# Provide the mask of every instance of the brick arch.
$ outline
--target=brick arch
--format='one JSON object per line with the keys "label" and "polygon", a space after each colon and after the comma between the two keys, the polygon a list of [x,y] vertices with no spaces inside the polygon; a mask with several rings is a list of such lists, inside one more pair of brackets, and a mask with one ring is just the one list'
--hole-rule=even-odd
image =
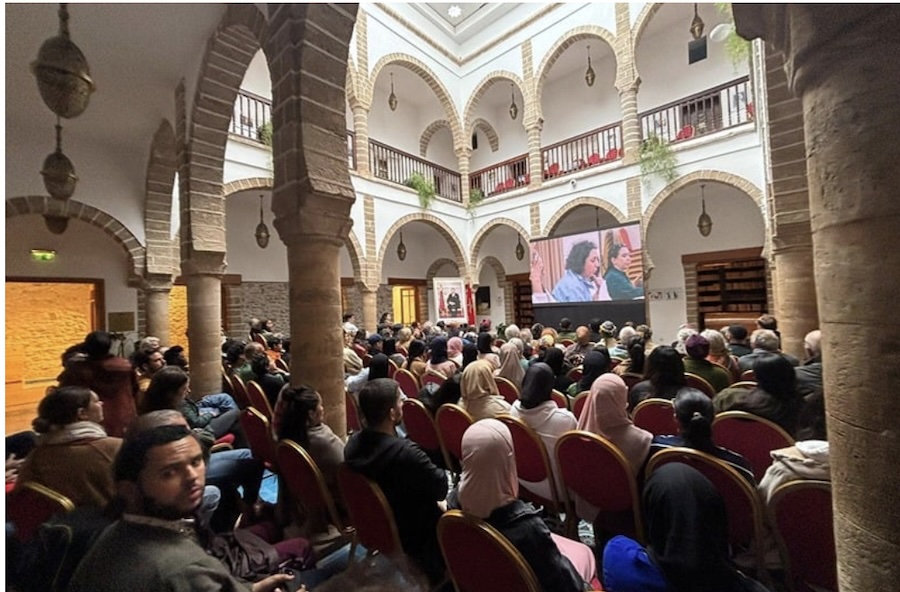
{"label": "brick arch", "polygon": [[584,25],[569,30],[558,39],[544,57],[537,71],[535,94],[536,105],[538,112],[542,112],[541,105],[543,88],[547,76],[555,63],[559,58],[571,45],[580,40],[592,38],[601,40],[608,45],[618,66],[621,59],[616,53],[615,35],[606,29],[593,25]]}
{"label": "brick arch", "polygon": [[358,83],[357,68],[351,55],[348,61],[345,85],[345,93],[348,104],[352,106],[360,102],[361,94],[358,87]]}
{"label": "brick arch", "polygon": [[361,244],[355,233],[351,229],[344,244],[348,251],[355,279],[356,278],[363,278],[362,272],[364,265],[364,259],[362,255],[363,251]]}
{"label": "brick arch", "polygon": [[425,158],[427,153],[427,149],[434,134],[441,129],[445,128],[451,131],[452,135],[452,130],[448,121],[444,119],[438,119],[427,126],[420,138],[419,145],[420,156]]}
{"label": "brick arch", "polygon": [[377,262],[379,262],[378,277],[382,277],[382,266],[388,244],[392,238],[402,227],[411,222],[419,221],[428,224],[434,228],[448,241],[455,256],[457,267],[460,273],[468,277],[469,273],[465,251],[461,242],[453,231],[443,220],[429,213],[418,212],[404,216],[395,222],[389,229],[381,241]]}
{"label": "brick arch", "polygon": [[625,222],[627,218],[618,208],[609,202],[601,198],[593,197],[579,197],[569,202],[554,214],[548,222],[544,229],[543,236],[550,237],[558,225],[566,215],[576,208],[585,205],[601,209],[614,217],[617,222]]}
{"label": "brick arch", "polygon": [[451,265],[457,268],[457,274],[459,274],[459,267],[457,262],[448,258],[439,258],[432,263],[426,274],[426,281],[430,284],[432,280],[436,277],[437,271],[441,268],[447,265]]}
{"label": "brick arch", "polygon": [[145,262],[145,249],[131,232],[120,221],[101,210],[73,199],[62,201],[45,196],[28,196],[6,199],[6,220],[16,216],[34,214],[42,215],[47,214],[80,220],[101,230],[122,246],[128,256],[129,276],[133,279],[143,277]]}
{"label": "brick arch", "polygon": [[444,111],[452,133],[455,151],[465,146],[464,136],[458,111],[449,92],[446,87],[429,67],[420,60],[410,55],[401,53],[392,53],[382,57],[374,66],[369,76],[368,90],[369,94],[368,101],[371,105],[373,91],[375,82],[383,69],[388,66],[392,65],[404,67],[423,79],[435,94]]}
{"label": "brick arch", "polygon": [[[223,197],[223,164],[230,121],[233,115],[233,106],[243,78],[256,52],[264,48],[268,34],[266,18],[254,4],[229,4],[221,22],[208,41],[202,63],[192,107],[188,137],[191,163],[216,163],[211,166],[205,166],[201,175],[196,166],[191,169],[189,178],[180,181],[187,191],[182,191],[182,198],[190,201],[182,210],[182,215],[188,218],[181,223],[190,241],[189,248],[199,251],[221,252],[225,239],[225,203]],[[193,212],[204,211],[203,219],[194,219]]]}
{"label": "brick arch", "polygon": [[234,193],[249,190],[272,190],[274,181],[272,177],[254,177],[252,178],[240,179],[232,181],[224,185],[222,193],[225,198]]}
{"label": "brick arch", "polygon": [[488,139],[492,152],[495,152],[499,150],[499,137],[496,131],[491,124],[482,118],[476,118],[472,123],[472,131],[478,130],[485,134]]}
{"label": "brick arch", "polygon": [[635,49],[639,45],[640,39],[649,23],[663,5],[663,3],[646,3],[643,7],[638,15],[632,28],[632,36]]}
{"label": "brick arch", "polygon": [[495,228],[499,226],[506,226],[512,228],[528,243],[530,235],[520,224],[508,218],[494,218],[477,232],[471,243],[472,247],[469,259],[473,262],[478,262],[478,258],[482,244],[490,232]]}
{"label": "brick arch", "polygon": [[[472,119],[475,111],[481,98],[491,87],[499,82],[506,81],[510,82],[518,88],[523,97],[523,102],[527,104],[529,101],[529,93],[525,92],[526,86],[521,77],[509,71],[495,71],[486,75],[475,87],[475,89],[471,94],[464,110],[465,133],[465,137],[470,137],[474,129],[474,122]],[[523,113],[525,110],[525,105],[523,105]]]}
{"label": "brick arch", "polygon": [[478,261],[476,273],[473,283],[478,284],[480,280],[480,277],[485,265],[492,267],[497,278],[498,287],[502,289],[505,288],[506,281],[506,274],[505,269],[499,259],[493,256],[487,256],[479,262]]}
{"label": "brick arch", "polygon": [[171,228],[172,196],[177,168],[177,153],[175,133],[171,124],[168,120],[163,119],[152,140],[146,176],[144,212],[144,222],[146,246],[146,272],[156,274],[170,274],[177,270],[178,264],[172,249]]}

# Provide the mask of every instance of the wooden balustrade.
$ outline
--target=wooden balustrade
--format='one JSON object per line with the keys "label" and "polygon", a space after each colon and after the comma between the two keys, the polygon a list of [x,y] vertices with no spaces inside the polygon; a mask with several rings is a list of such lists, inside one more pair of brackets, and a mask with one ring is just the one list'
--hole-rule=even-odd
{"label": "wooden balustrade", "polygon": [[433,182],[436,195],[457,202],[461,202],[460,179],[460,174],[410,154],[380,143],[374,140],[369,140],[369,156],[370,170],[374,176],[391,182],[403,185],[408,178],[415,172],[422,174],[426,180]]}
{"label": "wooden balustrade", "polygon": [[528,153],[514,157],[501,163],[470,173],[470,188],[480,190],[484,197],[494,196],[506,191],[525,186],[530,185],[530,175],[528,167]]}
{"label": "wooden balustrade", "polygon": [[736,126],[753,120],[755,113],[749,82],[749,77],[745,77],[659,107],[640,115],[642,134],[644,140],[654,135],[667,143],[677,142]]}
{"label": "wooden balustrade", "polygon": [[577,172],[581,170],[621,159],[624,153],[622,138],[621,123],[617,122],[562,141],[542,149],[543,176],[545,180]]}
{"label": "wooden balustrade", "polygon": [[271,121],[271,100],[241,89],[238,94],[234,104],[233,116],[229,132],[261,143],[260,128]]}

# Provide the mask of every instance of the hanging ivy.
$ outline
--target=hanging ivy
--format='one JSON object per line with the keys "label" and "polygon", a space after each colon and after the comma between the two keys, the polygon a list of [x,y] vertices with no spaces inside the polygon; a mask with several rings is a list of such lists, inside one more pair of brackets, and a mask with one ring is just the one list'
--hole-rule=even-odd
{"label": "hanging ivy", "polygon": [[658,176],[668,184],[678,178],[677,157],[669,144],[656,135],[651,135],[642,142],[640,153],[640,167],[643,183],[649,186],[652,175]]}
{"label": "hanging ivy", "polygon": [[419,172],[413,172],[410,176],[404,183],[404,185],[413,189],[418,193],[420,205],[424,210],[430,208],[436,194],[434,183],[428,180]]}
{"label": "hanging ivy", "polygon": [[272,122],[268,121],[257,128],[257,136],[259,141],[268,147],[272,147],[273,141],[273,129]]}
{"label": "hanging ivy", "polygon": [[470,189],[469,200],[465,207],[467,213],[472,217],[474,217],[475,211],[479,205],[484,201],[484,194],[480,188],[475,187]]}

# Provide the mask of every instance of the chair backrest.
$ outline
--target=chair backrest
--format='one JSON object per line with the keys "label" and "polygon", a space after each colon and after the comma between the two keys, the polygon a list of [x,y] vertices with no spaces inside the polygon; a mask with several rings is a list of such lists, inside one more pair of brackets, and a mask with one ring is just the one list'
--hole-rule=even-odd
{"label": "chair backrest", "polygon": [[409,398],[418,398],[420,387],[417,377],[411,371],[401,368],[395,371],[393,378],[398,384],[402,392]]}
{"label": "chair backrest", "polygon": [[246,392],[252,407],[256,408],[259,412],[263,414],[270,423],[272,421],[274,414],[272,407],[261,386],[255,381],[250,380],[246,385]]}
{"label": "chair backrest", "polygon": [[729,388],[742,388],[750,390],[757,388],[757,382],[748,380],[742,380],[733,383]]}
{"label": "chair backrest", "polygon": [[574,382],[579,382],[583,375],[583,366],[580,365],[573,368],[567,373],[567,377]]}
{"label": "chair backrest", "polygon": [[636,426],[648,431],[655,436],[664,435],[674,435],[679,433],[680,427],[674,415],[674,407],[671,400],[658,398],[649,398],[640,402],[635,408],[632,416],[633,422]]}
{"label": "chair backrest", "polygon": [[70,499],[52,489],[35,482],[22,482],[16,484],[15,488],[6,496],[7,521],[13,524],[15,528],[14,535],[22,544],[32,539],[41,525],[55,515],[66,513],[74,510],[74,504]]}
{"label": "chair backrest", "polygon": [[369,367],[373,357],[370,353],[366,353],[361,356],[363,364],[363,367]]}
{"label": "chair backrest", "polygon": [[429,384],[434,384],[439,387],[447,380],[447,377],[440,373],[436,371],[426,371],[421,378],[421,386],[423,387]]}
{"label": "chair backrest", "polygon": [[468,412],[458,405],[448,403],[440,406],[435,416],[435,421],[441,445],[448,459],[454,462],[458,467],[461,462],[462,452],[461,446],[463,434],[474,421],[472,417]]}
{"label": "chair backrest", "polygon": [[362,430],[362,424],[360,412],[356,398],[349,392],[345,391],[345,409],[347,429],[348,433],[354,433]]}
{"label": "chair backrest", "polygon": [[580,419],[580,416],[590,394],[590,391],[581,391],[573,400],[571,404],[571,409],[576,418],[576,419]]}
{"label": "chair backrest", "polygon": [[562,409],[568,409],[569,403],[568,397],[566,395],[555,389],[551,390],[551,398],[557,406]]}
{"label": "chair backrest", "polygon": [[603,161],[602,160],[599,154],[595,152],[590,155],[588,159],[588,164],[590,165],[594,165],[599,164]]}
{"label": "chair backrest", "polygon": [[565,338],[560,340],[560,344],[561,344],[567,348],[571,346],[575,343],[573,339],[567,338]]}
{"label": "chair backrest", "polygon": [[268,346],[267,345],[265,338],[262,334],[258,333],[254,333],[250,336],[252,341],[262,345],[264,348]]}
{"label": "chair backrest", "polygon": [[343,529],[333,498],[327,487],[324,477],[312,457],[298,444],[292,440],[286,439],[278,442],[276,454],[282,477],[289,493],[297,503],[301,505],[307,515],[316,515],[322,517],[339,528]]}
{"label": "chair backrest", "polygon": [[277,456],[275,450],[275,442],[270,424],[267,418],[255,408],[251,406],[242,411],[239,420],[251,449],[253,456],[262,461],[273,471],[277,471]]}
{"label": "chair backrest", "polygon": [[623,534],[643,541],[643,530],[639,494],[636,477],[629,462],[616,446],[602,437],[586,431],[575,430],[562,434],[556,445],[557,465],[568,493],[573,493],[602,512],[619,513],[631,510],[633,519],[632,524],[626,526],[627,531],[611,534]]}
{"label": "chair backrest", "polygon": [[232,387],[232,396],[240,409],[244,409],[253,405],[247,393],[246,385],[240,377],[235,373],[231,373],[226,375],[229,380]]}
{"label": "chair backrest", "polygon": [[275,366],[281,371],[289,373],[290,371],[289,365],[280,357],[275,359]]}
{"label": "chair backrest", "polygon": [[430,413],[420,400],[408,398],[403,401],[403,421],[408,437],[426,451],[443,451],[435,422]]}
{"label": "chair backrest", "polygon": [[794,445],[794,439],[782,428],[770,420],[742,411],[728,411],[715,416],[712,426],[713,441],[718,445],[733,451],[745,457],[750,464],[757,481],[760,481],[772,462],[770,451]]}
{"label": "chair backrest", "polygon": [[749,369],[742,372],[741,371],[740,378],[741,381],[756,381],[754,369]]}
{"label": "chair backrest", "polygon": [[700,376],[689,372],[684,373],[686,386],[692,388],[699,390],[711,398],[715,396],[717,391],[707,380]]}
{"label": "chair backrest", "polygon": [[811,584],[834,592],[838,589],[831,489],[831,483],[824,481],[801,480],[786,483],[776,488],[769,502],[769,507],[777,535],[787,555],[790,575],[794,582],[795,589],[801,589],[800,584]]}
{"label": "chair backrest", "polygon": [[518,550],[499,532],[481,519],[457,510],[452,510],[442,515],[438,523],[438,539],[450,576],[458,592],[495,592],[499,590],[509,591],[538,592],[542,589],[532,569]]}
{"label": "chair backrest", "polygon": [[388,361],[388,378],[394,378],[395,374],[399,367],[395,361],[389,358]]}
{"label": "chair backrest", "polygon": [[223,366],[221,371],[222,375],[222,387],[224,392],[234,398],[234,389],[231,380],[229,376],[229,371]]}
{"label": "chair backrest", "polygon": [[637,373],[627,372],[623,374],[622,373],[621,377],[625,383],[629,390],[644,379],[643,375]]}
{"label": "chair backrest", "polygon": [[722,495],[727,512],[729,542],[734,546],[743,546],[752,541],[756,548],[758,565],[762,568],[761,537],[763,530],[763,512],[760,499],[754,487],[737,470],[712,455],[691,448],[673,447],[659,452],[652,456],[646,465],[646,478],[650,477],[655,469],[667,463],[678,462],[686,464],[696,469],[710,480],[718,492]]}
{"label": "chair backrest", "polygon": [[611,371],[615,369],[618,365],[625,361],[625,359],[624,358],[616,357],[612,357],[610,360],[609,370]]}
{"label": "chair backrest", "polygon": [[496,376],[494,378],[500,395],[511,405],[517,401],[519,397],[519,390],[514,383],[504,377]]}
{"label": "chair backrest", "polygon": [[380,487],[362,474],[354,471],[343,462],[338,469],[338,481],[341,494],[346,505],[350,520],[356,531],[358,542],[371,552],[377,551],[388,556],[402,553],[402,547],[393,511]]}
{"label": "chair backrest", "polygon": [[[532,428],[521,420],[510,415],[503,414],[495,418],[507,425],[513,440],[515,460],[518,477],[521,485],[520,495],[526,499],[541,505],[548,506],[550,510],[560,514],[565,512],[556,484],[556,480],[544,442]],[[547,480],[551,496],[549,499],[536,493],[529,484],[540,483]]]}

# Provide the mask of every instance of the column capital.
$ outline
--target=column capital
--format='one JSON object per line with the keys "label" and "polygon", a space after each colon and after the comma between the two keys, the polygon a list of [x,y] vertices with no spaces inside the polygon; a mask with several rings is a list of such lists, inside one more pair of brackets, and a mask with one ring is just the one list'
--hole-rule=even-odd
{"label": "column capital", "polygon": [[523,123],[527,133],[535,129],[539,132],[543,129],[544,119],[540,117],[524,122]]}
{"label": "column capital", "polygon": [[349,100],[349,105],[353,113],[356,114],[358,110],[363,112],[363,114],[367,115],[371,107],[371,103],[362,100],[358,98]]}
{"label": "column capital", "polygon": [[349,215],[350,203],[331,195],[323,195],[315,193],[309,193],[292,199],[290,204],[277,204],[273,208],[275,215],[273,224],[281,239],[286,245],[313,240],[332,243],[340,247],[345,244],[353,223]]}
{"label": "column capital", "polygon": [[141,289],[147,292],[169,292],[172,288],[173,282],[173,278],[171,274],[164,274],[148,273],[142,278]]}
{"label": "column capital", "polygon": [[455,154],[458,159],[466,158],[470,158],[472,153],[472,149],[470,145],[465,145],[460,147],[455,148]]}
{"label": "column capital", "polygon": [[637,76],[629,80],[625,80],[616,84],[617,90],[621,96],[626,93],[631,92],[637,93],[642,82],[640,77]]}
{"label": "column capital", "polygon": [[215,276],[220,277],[224,275],[226,264],[226,253],[222,252],[200,251],[196,251],[192,250],[182,264],[183,273],[188,276],[201,275]]}

